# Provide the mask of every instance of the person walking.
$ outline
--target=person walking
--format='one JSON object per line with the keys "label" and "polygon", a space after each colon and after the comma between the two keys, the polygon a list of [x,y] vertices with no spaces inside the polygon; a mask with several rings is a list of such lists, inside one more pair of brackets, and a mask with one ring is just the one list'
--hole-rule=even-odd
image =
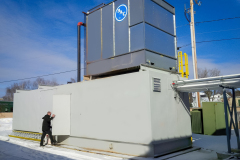
{"label": "person walking", "polygon": [[43,131],[41,139],[40,146],[44,146],[43,143],[44,137],[45,139],[46,134],[48,134],[51,140],[51,144],[55,145],[54,144],[57,142],[53,140],[51,129],[52,128],[51,125],[51,120],[55,117],[54,113],[51,118],[51,113],[49,110],[46,115],[41,119],[43,119],[42,128],[42,133]]}

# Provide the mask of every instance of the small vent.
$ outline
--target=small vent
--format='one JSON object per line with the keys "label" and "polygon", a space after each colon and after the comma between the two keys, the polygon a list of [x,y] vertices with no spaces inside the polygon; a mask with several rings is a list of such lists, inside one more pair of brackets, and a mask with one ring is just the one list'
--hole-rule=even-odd
{"label": "small vent", "polygon": [[153,92],[161,92],[161,82],[159,78],[153,78]]}

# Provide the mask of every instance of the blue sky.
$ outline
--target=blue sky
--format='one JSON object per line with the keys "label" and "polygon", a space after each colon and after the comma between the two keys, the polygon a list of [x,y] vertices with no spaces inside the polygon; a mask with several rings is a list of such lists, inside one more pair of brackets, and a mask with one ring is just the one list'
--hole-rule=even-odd
{"label": "blue sky", "polygon": [[[76,26],[78,22],[83,21],[83,16],[82,11],[86,11],[101,3],[106,3],[112,1],[106,0],[15,0],[0,0],[0,82],[5,81],[48,74],[76,69],[77,47],[77,30]],[[240,40],[231,40],[229,41],[214,42],[197,44],[197,55],[199,68],[216,68],[220,69],[222,75],[233,74],[240,73]],[[240,0],[202,0],[202,6],[195,5],[195,21],[197,22],[234,17],[240,17]],[[207,23],[203,23],[196,25],[196,42],[219,39],[240,38],[240,19],[229,20]],[[176,26],[181,26],[188,23],[184,16],[184,3],[189,7],[189,0],[166,0],[176,8]],[[191,43],[190,38],[190,27],[187,25],[182,27],[177,27],[178,46],[182,46]],[[56,79],[58,83],[65,84],[71,77],[76,79],[76,72],[44,77],[46,79]],[[190,74],[192,75],[191,45],[180,49],[189,55]],[[5,94],[5,88],[14,82],[8,83],[0,83],[0,98]]]}

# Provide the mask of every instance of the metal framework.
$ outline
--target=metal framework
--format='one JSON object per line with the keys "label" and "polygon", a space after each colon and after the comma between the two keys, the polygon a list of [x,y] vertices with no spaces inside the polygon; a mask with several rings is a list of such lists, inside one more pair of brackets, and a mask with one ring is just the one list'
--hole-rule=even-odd
{"label": "metal framework", "polygon": [[[23,131],[19,131],[13,130],[11,134],[8,136],[11,137],[30,140],[36,141],[40,141],[41,139],[42,133],[30,132]],[[47,145],[49,142],[49,138],[48,134],[47,134],[44,139],[43,143],[45,144],[43,145]]]}
{"label": "metal framework", "polygon": [[[238,149],[240,149],[239,136],[238,121],[237,116],[236,105],[235,92],[235,88],[226,87],[222,86],[219,86],[223,88],[223,93],[224,105],[225,117],[226,129],[227,137],[228,153],[231,153],[231,145],[230,141],[231,137],[231,130],[232,124],[236,135],[237,141]],[[230,109],[230,108],[227,97],[226,93],[226,89],[231,89],[232,91],[233,98],[232,99],[232,109]],[[229,112],[230,118],[230,124],[229,126],[228,114],[225,114]],[[233,111],[234,113],[235,122],[233,119]]]}
{"label": "metal framework", "polygon": [[240,88],[240,74],[236,74],[234,75],[230,75],[213,77],[197,79],[188,80],[184,80],[174,81],[173,84],[173,89],[174,87],[177,91],[184,92],[198,92],[212,90],[218,90],[223,88],[219,86],[221,85],[227,87],[236,88]]}
{"label": "metal framework", "polygon": [[13,130],[10,136],[15,137],[13,136],[17,137],[21,137],[30,139],[37,140],[37,141],[41,139],[41,135],[43,134],[39,133],[31,132],[19,131]]}
{"label": "metal framework", "polygon": [[[239,135],[238,124],[236,105],[235,90],[236,88],[240,88],[240,74],[234,74],[236,75],[231,75],[223,76],[213,77],[198,79],[188,80],[178,81],[174,81],[172,84],[173,88],[177,91],[182,92],[197,92],[211,90],[216,90],[223,89],[224,108],[225,114],[226,131],[227,135],[227,139],[228,153],[231,153],[231,145],[230,141],[231,137],[231,127],[233,126],[237,139],[238,150],[239,149],[240,149]],[[230,108],[227,97],[226,93],[226,89],[231,89],[232,91],[233,98],[232,99],[232,109]],[[234,114],[234,119],[233,117]]]}

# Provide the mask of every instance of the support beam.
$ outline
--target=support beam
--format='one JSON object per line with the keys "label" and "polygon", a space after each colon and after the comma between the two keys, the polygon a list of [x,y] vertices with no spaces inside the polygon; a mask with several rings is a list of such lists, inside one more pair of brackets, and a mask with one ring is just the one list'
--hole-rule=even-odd
{"label": "support beam", "polygon": [[227,141],[228,149],[228,153],[231,153],[231,149],[230,138],[230,134],[232,133],[229,133],[229,125],[228,121],[229,123],[228,118],[228,113],[227,109],[228,105],[228,102],[226,94],[226,90],[224,87],[223,92],[224,105],[225,117],[226,131],[227,137]]}
{"label": "support beam", "polygon": [[[227,88],[232,90],[232,96],[233,94],[232,101],[232,111],[230,108],[227,97],[226,90],[227,87],[220,86],[223,87],[223,93],[224,103],[225,119],[226,126],[227,140],[228,149],[228,153],[231,153],[231,145],[230,141],[231,137],[231,129],[232,125],[233,125],[235,133],[237,140],[238,149],[240,149],[239,134],[238,123],[237,114],[236,105],[235,92],[235,88]],[[234,113],[235,121],[233,121],[233,111]],[[230,126],[229,123],[228,116],[230,115]]]}
{"label": "support beam", "polygon": [[239,136],[238,121],[237,113],[236,106],[235,90],[236,89],[232,89],[232,93],[233,97],[232,100],[232,108],[234,112],[235,122],[235,132],[237,140],[238,149],[240,149]]}

